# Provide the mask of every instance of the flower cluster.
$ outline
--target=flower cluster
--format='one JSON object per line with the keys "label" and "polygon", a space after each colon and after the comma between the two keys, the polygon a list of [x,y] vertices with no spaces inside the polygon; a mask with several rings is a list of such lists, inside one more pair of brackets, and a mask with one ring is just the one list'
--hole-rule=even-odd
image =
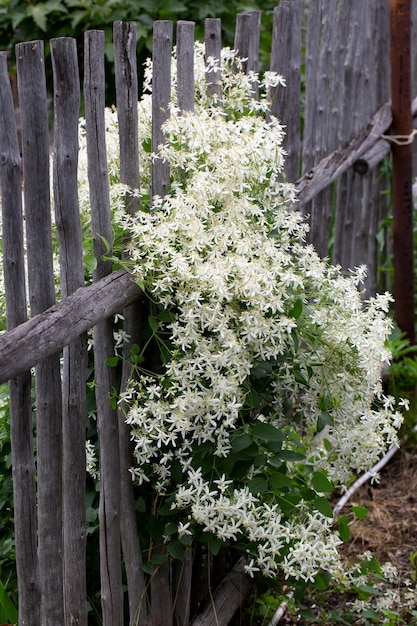
{"label": "flower cluster", "polygon": [[[347,485],[354,473],[369,469],[386,449],[397,441],[396,433],[402,419],[391,398],[383,395],[380,368],[390,359],[384,343],[392,327],[386,314],[391,297],[384,293],[364,303],[358,288],[365,269],[359,268],[347,276],[323,260],[305,242],[306,225],[295,209],[296,190],[284,181],[283,127],[269,112],[269,97],[283,79],[268,72],[262,83],[257,75],[244,76],[231,50],[222,51],[222,98],[210,98],[206,88],[206,73],[221,70],[214,61],[204,64],[204,47],[196,45],[195,112],[179,112],[175,99],[175,55],[173,61],[173,99],[169,118],[164,127],[166,142],[151,153],[151,96],[147,93],[139,103],[139,141],[144,151],[140,162],[141,190],[127,190],[140,198],[141,209],[134,217],[123,211],[126,189],[117,183],[117,125],[114,111],[107,111],[109,160],[115,221],[130,238],[125,250],[130,270],[151,301],[148,331],[139,360],[143,367],[120,398],[135,443],[132,476],[139,484],[148,485],[178,513],[178,536],[193,534],[198,527],[211,536],[243,546],[250,558],[246,569],[272,575],[281,567],[287,576],[312,580],[321,566],[337,573],[340,569],[336,547],[339,540],[322,505],[323,496],[312,488],[311,477],[318,472],[329,483]],[[149,198],[150,170],[156,158],[170,163],[171,187],[166,197]],[[160,349],[160,360],[147,359],[151,342]],[[147,66],[146,85],[151,91],[152,65]],[[261,96],[254,99],[254,84]]]}

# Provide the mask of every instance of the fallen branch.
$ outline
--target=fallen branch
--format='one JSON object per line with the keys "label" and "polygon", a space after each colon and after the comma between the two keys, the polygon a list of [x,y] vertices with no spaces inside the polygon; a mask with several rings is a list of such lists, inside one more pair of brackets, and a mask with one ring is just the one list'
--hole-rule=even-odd
{"label": "fallen branch", "polygon": [[395,445],[389,449],[385,455],[369,470],[357,479],[347,491],[340,499],[335,506],[333,510],[334,519],[336,519],[342,509],[354,493],[366,482],[371,479],[383,468],[399,449],[399,446]]}
{"label": "fallen branch", "polygon": [[93,285],[81,288],[47,310],[15,328],[0,335],[0,384],[5,382],[21,374],[58,351],[99,322],[106,319],[120,311],[140,297],[142,292],[133,280],[130,274],[122,269],[109,275]]}

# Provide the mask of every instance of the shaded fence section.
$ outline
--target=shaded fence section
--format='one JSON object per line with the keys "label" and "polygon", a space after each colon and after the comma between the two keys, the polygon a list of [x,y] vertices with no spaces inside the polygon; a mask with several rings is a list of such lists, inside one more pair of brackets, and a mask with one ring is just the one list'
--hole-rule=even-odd
{"label": "shaded fence section", "polygon": [[[75,41],[69,38],[51,40],[54,87],[53,187],[61,272],[61,302],[56,304],[52,257],[48,114],[42,41],[20,44],[16,50],[19,94],[22,123],[22,162],[20,154],[5,53],[0,53],[0,142],[4,269],[7,303],[7,331],[0,339],[0,382],[9,380],[14,484],[16,549],[19,586],[19,625],[87,625],[86,592],[85,433],[86,331],[94,326],[94,359],[100,465],[100,564],[102,617],[105,626],[128,624],[189,624],[191,562],[186,555],[184,575],[172,593],[172,563],[167,559],[146,589],[130,476],[131,455],[129,430],[109,399],[116,388],[123,390],[132,372],[126,362],[119,382],[105,362],[114,355],[112,315],[123,309],[129,342],[125,345],[126,356],[139,340],[142,309],[141,292],[124,271],[113,272],[101,237],[112,240],[104,115],[104,37],[98,30],[85,33],[83,94],[85,104],[92,233],[97,264],[92,285],[85,288],[77,189],[78,119],[81,94]],[[272,111],[286,125],[287,177],[299,187],[299,208],[311,217],[311,240],[324,257],[331,251],[334,259],[346,268],[365,263],[369,266],[368,292],[374,291],[377,283],[376,236],[380,219],[386,215],[387,201],[381,194],[388,183],[379,176],[378,164],[390,148],[380,136],[389,129],[392,117],[388,101],[387,8],[382,0],[371,3],[350,3],[310,0],[306,14],[301,0],[283,0],[274,12],[271,69],[287,77],[288,87],[272,95]],[[194,22],[178,22],[175,35],[171,21],[155,22],[153,48],[153,151],[164,141],[161,126],[168,113],[172,45],[175,38],[178,58],[178,102],[183,111],[193,111],[193,72]],[[140,187],[137,107],[136,24],[114,24],[116,85],[119,128],[121,181],[135,188]],[[245,70],[258,71],[261,13],[238,15],[234,45],[245,59]],[[215,18],[205,21],[206,55],[218,58],[221,46],[221,22]],[[157,160],[151,175],[151,193],[163,196],[169,186],[169,167]],[[37,451],[34,456],[32,441],[31,367],[35,366]],[[207,91],[221,102],[221,77],[211,73]],[[194,624],[210,624],[217,614],[212,609],[195,618]],[[241,562],[232,571],[234,586],[241,586],[244,574]],[[124,608],[122,557],[124,562],[128,594],[128,617]],[[26,240],[24,245],[21,183],[23,177]],[[305,59],[302,55],[302,24],[307,28]],[[153,615],[147,616],[145,597],[150,594]],[[31,319],[27,320],[26,273]],[[305,64],[305,91],[301,87],[301,67]],[[133,202],[126,208],[133,214],[139,207]],[[220,592],[218,614],[225,599]],[[163,557],[164,546],[156,546]]]}

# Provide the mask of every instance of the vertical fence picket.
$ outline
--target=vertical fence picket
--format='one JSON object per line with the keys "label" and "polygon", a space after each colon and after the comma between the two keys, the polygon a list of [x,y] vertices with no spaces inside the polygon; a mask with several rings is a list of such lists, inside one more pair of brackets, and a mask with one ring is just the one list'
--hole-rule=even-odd
{"label": "vertical fence picket", "polygon": [[[302,159],[303,167],[303,173],[307,172],[337,146],[338,105],[333,100],[332,95],[338,95],[332,90],[333,72],[333,62],[332,53],[334,49],[332,32],[336,32],[336,3],[328,3],[323,0],[310,0],[309,4],[305,61],[306,69],[306,88]],[[327,257],[329,250],[329,242],[333,211],[333,185],[331,185],[301,209],[304,214],[309,215],[310,231],[308,238],[314,245],[320,256]],[[337,42],[338,47],[343,47]]]}
{"label": "vertical fence picket", "polygon": [[[55,296],[52,247],[49,172],[49,138],[46,84],[44,64],[43,42],[35,41],[16,45],[19,99],[21,116],[24,183],[24,194],[30,306],[32,315],[39,314],[54,304]],[[63,610],[62,533],[62,409],[60,364],[59,353],[44,360],[35,368],[38,496],[38,538],[39,578],[42,590],[41,605],[41,621],[44,626],[60,626],[64,623]]]}
{"label": "vertical fence picket", "polygon": [[[19,626],[41,626],[40,615],[40,597],[36,537],[36,502],[35,469],[33,449],[31,375],[29,371],[14,378],[9,381],[9,393],[11,444],[13,467],[13,476],[14,526],[19,602]],[[0,182],[2,202],[2,233],[4,280],[5,288],[7,329],[12,329],[27,320],[27,305],[25,283],[21,179],[21,161],[11,88],[8,73],[6,52],[0,52],[0,114],[2,122],[0,126]]]}
{"label": "vertical fence picket", "polygon": [[[118,441],[118,425],[117,410],[111,405],[110,397],[116,388],[115,371],[106,364],[106,360],[114,356],[113,325],[111,318],[96,325],[93,332],[94,340],[94,362],[96,385],[97,418],[100,460],[100,503],[99,507],[101,595],[103,622],[104,626],[123,626],[123,597],[121,567],[120,528],[120,463]],[[104,31],[86,31],[85,36],[84,79],[84,90],[88,167],[94,252],[97,260],[97,267],[92,278],[96,281],[112,272],[111,262],[102,259],[107,250],[101,236],[111,245],[112,235],[105,136],[104,95],[105,80],[104,71]]]}
{"label": "vertical fence picket", "polygon": [[[179,21],[177,24],[177,34],[176,38],[177,54],[177,91],[178,105],[181,111],[192,113],[194,109],[194,42],[195,22]],[[189,623],[190,611],[192,568],[192,551],[190,546],[185,552],[184,559],[175,569],[176,588],[174,610],[176,622],[177,626],[188,626]]]}
{"label": "vertical fence picket", "polygon": [[[152,149],[154,153],[158,153],[158,148],[164,141],[162,126],[164,122],[169,116],[168,108],[171,97],[171,63],[173,28],[172,22],[167,20],[162,20],[154,22],[153,41],[153,52],[152,56],[153,64],[152,87]],[[158,566],[151,578],[150,584],[152,608],[152,619],[154,624],[163,624],[167,626],[172,625],[171,569],[169,556],[162,542],[157,541],[152,553],[163,555],[167,560]],[[163,197],[166,193],[169,185],[170,169],[168,164],[157,159],[152,163],[151,180],[151,190],[152,198],[156,195]]]}
{"label": "vertical fence picket", "polygon": [[285,127],[286,135],[283,146],[289,154],[286,158],[284,171],[289,181],[295,182],[300,175],[300,151],[301,147],[300,128],[300,115],[301,91],[300,87],[301,69],[301,50],[302,0],[286,0],[274,9],[273,31],[270,70],[282,75],[286,80],[286,87],[279,86],[271,92],[271,113],[279,119]]}
{"label": "vertical fence picket", "polygon": [[[162,126],[170,114],[168,109],[171,96],[171,61],[173,30],[173,22],[166,20],[159,20],[154,23],[153,38],[153,52],[152,56],[153,64],[152,97],[152,150],[154,154],[158,154],[158,147],[164,143],[164,137]],[[152,165],[151,180],[151,196],[164,196],[168,189],[170,173],[169,165],[156,158]]]}
{"label": "vertical fence picket", "polygon": [[181,111],[194,112],[194,39],[195,23],[190,21],[180,20],[177,24],[177,35],[176,39],[177,57],[177,91],[178,105]]}
{"label": "vertical fence picket", "polygon": [[[260,41],[261,11],[253,11],[251,12],[238,14],[236,17],[236,23],[234,43],[234,48],[238,58],[242,60],[242,71],[248,75],[250,72],[259,73],[259,45]],[[259,92],[258,85],[253,82],[253,89],[254,97],[257,98]]]}
{"label": "vertical fence picket", "polygon": [[221,80],[221,20],[218,18],[206,18],[204,26],[205,58],[206,65],[208,65],[209,59],[214,59],[216,69],[206,73],[207,94],[215,101],[221,102],[222,91]]}
{"label": "vertical fence picket", "polygon": [[[114,29],[116,100],[119,131],[120,157],[120,181],[133,189],[139,189],[138,104],[138,85],[136,51],[136,23],[115,22]],[[121,503],[121,536],[123,555],[125,565],[129,603],[129,623],[133,626],[141,626],[147,624],[144,575],[141,568],[142,560],[136,516],[133,486],[129,470],[132,465],[132,445],[129,426],[125,422],[123,411],[119,410],[118,416],[119,424],[120,467],[121,485],[120,493]],[[129,359],[133,345],[140,345],[141,339],[143,308],[142,302],[137,302],[124,309],[124,330],[128,338],[123,347],[124,357],[121,376],[120,393],[124,392],[130,377],[134,375]],[[126,210],[133,215],[139,208],[139,199],[126,195]]]}
{"label": "vertical fence picket", "polygon": [[[63,387],[62,391],[63,403],[63,530],[64,552],[64,591],[65,625],[87,626],[86,559],[86,544],[85,481],[86,463],[85,458],[86,370],[87,356],[86,337],[84,333],[64,349],[62,371]],[[66,297],[84,284],[82,235],[79,211],[77,175],[78,155],[78,128],[80,101],[80,89],[76,40],[71,38],[59,38],[50,41],[53,72],[54,96],[54,159],[53,180],[55,215],[59,243],[62,297]]]}

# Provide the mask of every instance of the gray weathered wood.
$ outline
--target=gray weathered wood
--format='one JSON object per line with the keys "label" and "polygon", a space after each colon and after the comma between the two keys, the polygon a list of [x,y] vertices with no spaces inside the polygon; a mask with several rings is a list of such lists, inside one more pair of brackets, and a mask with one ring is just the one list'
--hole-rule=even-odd
{"label": "gray weathered wood", "polygon": [[[32,316],[42,312],[55,303],[55,293],[52,255],[51,214],[49,183],[49,138],[46,84],[44,63],[43,42],[34,41],[16,45],[16,56],[22,132],[23,167],[25,181],[24,192],[29,288],[29,299]],[[35,375],[37,404],[36,410],[38,494],[38,538],[39,578],[41,586],[41,621],[44,626],[60,626],[64,623],[62,555],[63,551],[62,528],[62,416],[61,381],[59,355],[53,355],[40,363],[36,368]]]}
{"label": "gray weathered wood", "polygon": [[[352,3],[347,12],[347,7],[338,6],[338,22],[343,24],[348,23],[349,27],[344,39],[345,43],[344,62],[340,74],[343,87],[340,91],[339,142],[348,141],[365,125],[372,115],[388,98],[389,73],[383,71],[383,66],[377,67],[376,61],[386,49],[386,41],[374,27],[379,15],[385,14],[389,4],[376,1],[372,3]],[[387,207],[387,196],[380,193],[386,188],[387,181],[380,181],[377,169],[359,177],[353,168],[338,178],[336,194],[336,206],[334,232],[333,262],[340,265],[345,270],[356,265],[367,264],[368,274],[364,284],[367,296],[375,293],[377,286],[378,263],[376,234]],[[385,91],[382,86],[382,80],[385,75]]]}
{"label": "gray weathered wood", "polygon": [[[304,130],[303,137],[302,172],[305,173],[331,152],[339,147],[337,139],[337,131],[339,104],[335,100],[337,94],[331,85],[339,85],[339,78],[333,77],[334,55],[333,33],[336,32],[336,3],[326,3],[322,0],[309,0],[305,62],[306,73],[305,83]],[[303,214],[309,215],[310,231],[308,238],[315,246],[321,257],[328,256],[329,238],[333,209],[333,189],[329,187],[312,202],[303,206]],[[337,53],[340,55],[341,44]]]}
{"label": "gray weathered wood", "polygon": [[269,95],[271,99],[271,113],[279,119],[285,127],[286,136],[283,145],[288,154],[285,161],[284,171],[288,180],[294,182],[300,175],[300,151],[301,147],[300,126],[300,111],[301,95],[300,91],[301,69],[301,32],[302,0],[286,0],[274,9],[273,31],[270,70],[282,75],[286,80],[286,87],[279,86],[273,89]]}
{"label": "gray weathered wood", "polygon": [[[171,97],[171,62],[173,27],[172,22],[167,20],[159,20],[154,23],[153,36],[153,52],[152,56],[153,64],[152,89],[152,151],[157,156],[159,146],[164,144],[165,139],[161,125],[169,118],[169,105]],[[169,165],[157,157],[153,163],[151,175],[151,196],[164,196],[169,188],[170,174]]]}
{"label": "gray weathered wood", "polygon": [[[363,155],[354,164],[354,168],[358,173],[362,174],[372,169],[381,162],[384,158],[388,156],[391,148],[391,144],[385,133],[385,136],[381,138]],[[416,124],[417,112],[417,98],[414,98],[412,102],[411,108],[414,124]]]}
{"label": "gray weathered wood", "polygon": [[[63,530],[64,552],[64,591],[65,625],[87,626],[86,551],[85,475],[86,469],[85,453],[86,377],[87,352],[86,335],[82,334],[64,349],[62,366],[63,442]],[[83,251],[78,199],[77,169],[78,163],[78,128],[80,101],[80,90],[76,41],[71,38],[59,38],[50,41],[53,72],[54,98],[54,157],[53,180],[55,215],[59,245],[60,259],[61,293],[65,297],[84,285]]]}
{"label": "gray weathered wood", "polygon": [[192,569],[193,551],[191,546],[186,549],[183,561],[175,564],[176,566],[177,580],[177,588],[175,598],[174,610],[176,622],[176,626],[189,626],[190,616],[190,610],[192,587]]}
{"label": "gray weathered wood", "polygon": [[177,57],[177,93],[178,105],[181,111],[194,112],[194,40],[195,22],[180,20],[177,23],[176,47]]}
{"label": "gray weathered wood", "polygon": [[101,321],[119,312],[125,307],[141,297],[142,292],[133,280],[130,274],[123,270],[119,270],[90,286],[79,289],[68,297],[13,329],[0,335],[0,384],[19,375],[37,364],[43,359],[59,351],[78,336],[94,326]]}
{"label": "gray weathered wood", "polygon": [[[138,116],[137,106],[138,100],[138,82],[136,52],[136,22],[115,22],[113,28],[114,36],[116,99],[120,145],[120,180],[134,189],[139,189],[139,173]],[[126,197],[127,209],[130,214],[134,214],[139,207],[139,199]]]}
{"label": "gray weathered wood", "polygon": [[[120,527],[120,462],[118,442],[118,424],[117,411],[111,406],[110,397],[116,388],[114,368],[107,367],[106,360],[114,355],[113,322],[111,318],[96,324],[93,332],[94,342],[94,364],[96,384],[96,401],[100,462],[100,502],[99,506],[100,536],[100,563],[102,618],[104,626],[123,626],[123,597],[121,567]],[[97,267],[93,275],[94,282],[111,273],[111,263],[102,258],[105,251],[101,236],[112,246],[112,236],[106,151],[104,110],[105,106],[104,91],[105,84],[104,65],[104,31],[93,31],[85,32],[84,92],[88,167],[88,176],[90,192],[92,230]]]}
{"label": "gray weathered wood", "polygon": [[218,18],[206,18],[204,26],[205,56],[206,65],[209,59],[215,60],[218,71],[211,71],[206,73],[207,94],[216,102],[221,102],[222,93],[221,78],[221,20]]}
{"label": "gray weathered wood", "polygon": [[216,590],[212,600],[205,611],[193,620],[192,626],[219,626],[217,625],[227,626],[242,603],[249,593],[253,586],[253,580],[244,572],[245,561],[241,557],[232,570],[219,585]]}
{"label": "gray weathered wood", "polygon": [[[261,11],[253,11],[251,12],[243,13],[236,15],[236,25],[234,43],[234,49],[238,58],[242,60],[242,71],[247,74],[253,72],[259,74],[259,45],[260,37],[261,15]],[[258,98],[259,92],[258,84],[253,81],[253,93],[255,98]]]}
{"label": "gray weathered wood", "polygon": [[[19,600],[19,625],[24,626],[41,626],[40,615],[40,594],[36,540],[36,503],[35,470],[33,447],[31,382],[31,372],[27,371],[9,380],[9,396],[13,484],[14,520],[15,542]],[[25,282],[21,180],[21,162],[11,88],[7,66],[7,52],[0,52],[0,178],[2,214],[3,264],[6,305],[6,322],[9,330],[25,322],[27,318],[27,308]]]}
{"label": "gray weathered wood", "polygon": [[[119,132],[120,156],[120,180],[131,188],[139,189],[138,114],[137,110],[138,88],[136,53],[136,23],[115,22],[114,30],[116,98]],[[123,555],[125,565],[129,603],[129,622],[131,626],[141,626],[146,624],[146,611],[139,609],[144,608],[145,581],[141,567],[142,560],[136,516],[133,486],[129,470],[133,462],[130,428],[126,423],[123,411],[118,410],[120,462],[121,536]],[[120,387],[120,392],[124,392],[133,372],[129,357],[134,344],[140,344],[141,336],[141,320],[143,306],[141,302],[135,302],[123,310],[124,330],[129,338],[123,347],[124,356]],[[126,211],[132,215],[139,209],[139,200],[132,200],[127,194],[126,199]]]}
{"label": "gray weathered wood", "polygon": [[390,105],[386,102],[374,115],[367,125],[358,136],[353,139],[344,149],[335,151],[331,153],[305,174],[296,184],[299,202],[303,204],[310,201],[348,169],[380,139],[381,135],[389,128],[392,117]]}

